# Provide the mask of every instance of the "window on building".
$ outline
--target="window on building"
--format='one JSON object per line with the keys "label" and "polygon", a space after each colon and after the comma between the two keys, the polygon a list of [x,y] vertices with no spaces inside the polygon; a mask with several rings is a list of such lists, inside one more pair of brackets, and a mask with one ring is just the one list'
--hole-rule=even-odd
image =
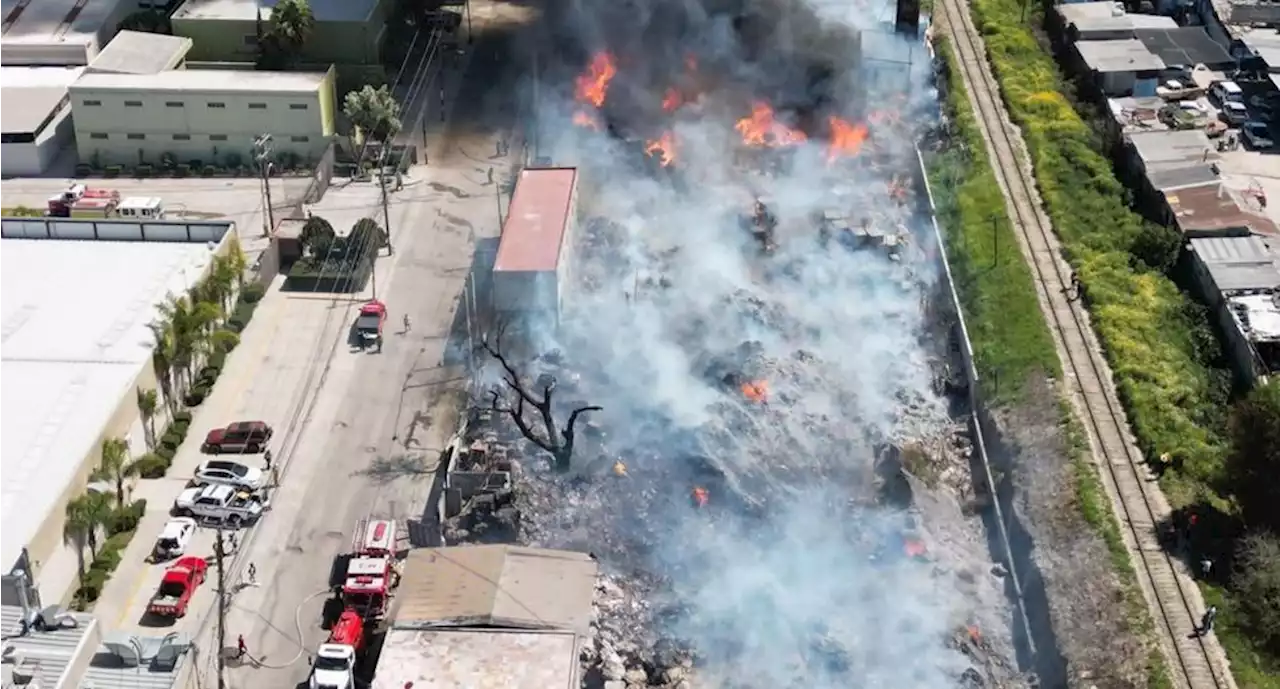
{"label": "window on building", "polygon": [[145,134],[139,133],[127,133],[127,139],[132,140],[145,140]]}
{"label": "window on building", "polygon": [[309,137],[305,136],[292,136],[291,141],[295,143],[306,143],[309,141]]}
{"label": "window on building", "polygon": [[223,109],[227,106],[222,102],[208,102],[206,107],[213,109]]}
{"label": "window on building", "polygon": [[289,105],[289,109],[296,110],[308,110],[308,104],[302,103],[293,103]]}
{"label": "window on building", "polygon": [[176,141],[189,141],[192,137],[188,134],[173,134],[172,139]]}
{"label": "window on building", "polygon": [[227,141],[227,135],[217,134],[210,134],[209,137],[210,141]]}
{"label": "window on building", "polygon": [[125,100],[124,103],[125,107],[137,107],[139,108],[143,106],[142,101],[132,100]]}
{"label": "window on building", "polygon": [[267,109],[267,103],[249,103],[248,106],[249,109],[254,109],[263,110]]}
{"label": "window on building", "polygon": [[109,138],[108,133],[100,133],[94,132],[89,135],[91,139],[101,140],[105,140]]}
{"label": "window on building", "polygon": [[181,108],[185,106],[185,103],[181,101],[166,101],[166,107],[175,108]]}
{"label": "window on building", "polygon": [[0,141],[6,144],[34,143],[36,138],[35,132],[19,132],[17,133],[4,133],[0,134]]}
{"label": "window on building", "polygon": [[101,100],[84,100],[83,103],[84,106],[89,106],[93,107],[97,106],[101,106]]}

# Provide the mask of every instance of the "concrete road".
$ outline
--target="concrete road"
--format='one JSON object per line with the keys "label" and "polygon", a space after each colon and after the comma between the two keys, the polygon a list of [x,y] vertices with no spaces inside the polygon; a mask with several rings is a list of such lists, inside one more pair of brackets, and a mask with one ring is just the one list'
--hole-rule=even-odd
{"label": "concrete road", "polygon": [[[306,418],[297,444],[284,448],[289,466],[270,516],[253,537],[238,568],[254,561],[259,585],[236,592],[227,621],[227,646],[243,633],[256,663],[233,663],[227,674],[230,688],[290,687],[307,679],[310,655],[326,636],[320,625],[332,559],[349,547],[356,523],[367,516],[404,520],[422,515],[439,451],[455,429],[466,371],[445,362],[445,350],[459,310],[476,237],[497,236],[496,185],[488,182],[487,167],[495,167],[498,182],[507,175],[513,160],[489,158],[503,132],[476,130],[460,136],[441,131],[428,168],[415,168],[405,189],[392,195],[391,209],[395,255],[383,259],[378,278],[380,295],[391,313],[382,353],[355,352],[343,343],[326,369],[324,387]],[[355,185],[331,193],[314,212],[329,217],[339,229],[346,225],[344,194]],[[207,681],[213,662],[207,656],[199,667]],[[403,315],[410,315],[413,330],[402,332]],[[494,86],[490,81],[471,79],[478,89]],[[217,642],[206,634],[204,648],[215,648]],[[474,92],[464,91],[458,99],[478,97]]]}

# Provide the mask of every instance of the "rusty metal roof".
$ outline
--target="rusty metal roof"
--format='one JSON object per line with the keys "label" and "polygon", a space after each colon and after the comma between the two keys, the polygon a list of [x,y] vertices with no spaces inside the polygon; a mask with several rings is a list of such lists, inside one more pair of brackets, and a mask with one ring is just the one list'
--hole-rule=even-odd
{"label": "rusty metal roof", "polygon": [[407,558],[399,591],[399,607],[392,626],[397,629],[417,629],[439,627],[495,627],[517,629],[565,630],[586,634],[590,619],[597,569],[597,563],[584,553],[502,545],[478,545],[413,550]]}
{"label": "rusty metal roof", "polygon": [[493,271],[498,272],[547,272],[556,271],[569,222],[577,177],[577,168],[529,168],[521,171],[502,230],[502,234]]}
{"label": "rusty metal roof", "polygon": [[1182,188],[1165,193],[1166,202],[1182,233],[1190,237],[1246,235],[1254,234],[1272,237],[1280,236],[1280,228],[1260,211],[1251,209],[1247,201],[1218,181],[1207,184]]}

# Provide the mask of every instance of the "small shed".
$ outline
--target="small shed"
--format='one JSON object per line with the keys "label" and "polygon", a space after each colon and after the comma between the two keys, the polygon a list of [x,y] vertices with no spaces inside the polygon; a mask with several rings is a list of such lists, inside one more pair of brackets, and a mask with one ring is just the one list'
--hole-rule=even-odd
{"label": "small shed", "polygon": [[1137,39],[1078,41],[1075,46],[1082,67],[1092,74],[1094,84],[1105,96],[1154,96],[1160,72],[1165,68],[1165,63]]}

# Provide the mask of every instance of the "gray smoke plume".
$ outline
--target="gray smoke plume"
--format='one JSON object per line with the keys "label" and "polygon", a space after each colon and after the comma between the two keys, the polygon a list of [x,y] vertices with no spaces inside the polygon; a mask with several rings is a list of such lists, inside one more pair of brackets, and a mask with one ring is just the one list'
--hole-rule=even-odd
{"label": "gray smoke plume", "polygon": [[[562,384],[563,406],[577,397],[606,408],[592,419],[603,437],[581,447],[576,461],[587,482],[561,481],[567,496],[530,531],[542,545],[592,549],[606,567],[653,581],[655,631],[690,644],[701,660],[706,686],[813,687],[953,687],[972,662],[950,641],[955,630],[980,618],[982,602],[931,563],[902,555],[904,539],[943,540],[947,529],[913,507],[884,505],[876,448],[898,439],[936,436],[949,422],[945,401],[935,393],[924,301],[935,285],[932,234],[900,194],[914,175],[913,129],[933,109],[923,49],[886,33],[890,6],[813,5],[789,0],[578,0],[550,9],[538,48],[542,79],[528,90],[537,97],[536,154],[580,169],[581,226],[560,329],[542,328],[538,351],[558,349],[581,380]],[[850,251],[819,236],[817,219],[830,208],[887,235],[902,231],[906,245],[897,261],[884,251]],[[736,123],[751,114],[753,103],[768,103],[777,122],[808,137],[801,145],[746,147]],[[608,52],[615,70],[602,107],[584,103],[574,86],[596,55]],[[777,220],[777,253],[764,258],[742,221],[762,195]],[[866,126],[871,134],[859,152],[831,153],[832,118]],[[666,168],[644,149],[666,132],[674,144],[674,161]],[[955,541],[949,551],[984,569],[984,544]],[[628,476],[620,480],[599,469],[617,458],[625,460]],[[697,485],[710,494],[705,510],[691,507],[689,491]],[[743,385],[767,385],[767,403],[754,402]],[[672,88],[679,93],[679,108],[662,107]],[[936,559],[949,549],[941,543],[929,549]],[[586,115],[599,130],[574,125]]]}

